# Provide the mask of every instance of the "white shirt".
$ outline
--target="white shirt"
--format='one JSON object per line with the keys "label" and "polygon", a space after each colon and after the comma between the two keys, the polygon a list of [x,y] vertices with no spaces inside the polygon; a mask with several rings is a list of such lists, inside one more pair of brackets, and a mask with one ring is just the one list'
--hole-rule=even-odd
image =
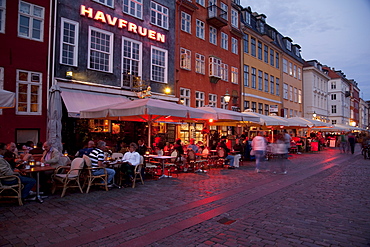
{"label": "white shirt", "polygon": [[123,157],[122,159],[125,161],[128,161],[131,165],[136,166],[139,164],[140,164],[140,154],[138,152],[134,151],[135,152],[126,152]]}
{"label": "white shirt", "polygon": [[265,151],[266,149],[266,139],[264,137],[260,136],[257,136],[253,138],[252,142],[252,146],[253,150],[260,150]]}

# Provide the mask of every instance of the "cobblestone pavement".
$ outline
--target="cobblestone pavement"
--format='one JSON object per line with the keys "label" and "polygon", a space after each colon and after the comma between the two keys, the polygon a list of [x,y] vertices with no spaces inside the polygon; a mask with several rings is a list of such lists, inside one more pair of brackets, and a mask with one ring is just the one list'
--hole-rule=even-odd
{"label": "cobblestone pavement", "polygon": [[[253,162],[246,162],[238,169],[233,170],[221,169],[213,169],[206,173],[182,173],[177,177],[158,180],[146,180],[144,185],[139,184],[136,188],[113,189],[108,192],[96,189],[87,194],[81,194],[77,191],[67,191],[65,198],[60,198],[60,191],[46,199],[43,204],[32,202],[20,205],[0,203],[0,246],[370,246],[370,160],[363,160],[358,147],[355,154],[340,154],[338,149],[329,148],[317,153],[294,154],[287,160],[288,174],[282,175],[266,171],[255,173]],[[264,164],[270,167],[279,162],[269,161]]]}

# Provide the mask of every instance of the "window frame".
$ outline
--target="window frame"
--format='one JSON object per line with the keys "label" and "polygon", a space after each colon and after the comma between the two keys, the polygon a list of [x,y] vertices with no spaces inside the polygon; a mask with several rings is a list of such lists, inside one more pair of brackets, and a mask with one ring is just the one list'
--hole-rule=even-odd
{"label": "window frame", "polygon": [[[156,82],[168,84],[168,50],[163,49],[156,46],[151,46],[151,50],[150,75],[151,80]],[[161,61],[165,64],[163,65],[154,65],[153,62],[153,57],[154,51],[162,52],[163,53],[164,61]],[[161,68],[163,71],[163,81],[154,79],[154,68]],[[159,74],[158,77],[160,77]]]}
{"label": "window frame", "polygon": [[205,23],[202,21],[198,19],[196,19],[196,37],[200,38],[201,39],[205,40]]}
{"label": "window frame", "polygon": [[264,92],[267,92],[268,94],[269,90],[269,75],[268,73],[264,73]]}
{"label": "window frame", "polygon": [[[143,52],[143,46],[142,42],[122,36],[122,52],[121,59],[122,57],[121,63],[122,67],[121,68],[122,73],[121,78],[121,87],[123,87],[124,76],[126,75],[125,70],[123,66],[126,64],[124,61],[126,58],[129,62],[130,71],[127,72],[127,75],[142,77],[142,64],[143,58],[142,60]],[[130,57],[125,56],[123,55],[128,53],[124,50],[125,46],[125,41],[129,42],[131,43],[130,50]],[[139,53],[137,54],[132,53],[133,48],[133,44],[139,45],[139,50],[138,48]],[[133,64],[133,62],[137,62],[138,64],[137,68],[137,73],[135,73],[136,71],[132,69],[136,67]],[[139,57],[136,60],[135,57]],[[132,86],[134,85],[129,85]]]}
{"label": "window frame", "polygon": [[217,107],[217,94],[215,94],[209,93],[208,98],[208,106],[213,107]]}
{"label": "window frame", "polygon": [[191,15],[183,11],[181,11],[181,31],[183,31],[187,33],[191,34]]}
{"label": "window frame", "polygon": [[191,68],[191,51],[182,47],[180,49],[180,68],[182,69],[189,70],[190,72]]}
{"label": "window frame", "polygon": [[[59,60],[60,64],[68,65],[73,66],[78,66],[79,42],[79,23],[75,21],[63,17],[61,18],[61,22],[60,47],[60,58]],[[73,38],[75,42],[73,43],[68,43],[63,41],[65,36],[65,32],[64,25],[66,22],[70,25],[74,25],[75,27],[75,31],[74,36]],[[64,44],[68,44],[67,45],[72,47],[73,49],[73,61],[74,62],[70,63],[63,62],[63,57],[64,47],[63,49]]]}
{"label": "window frame", "polygon": [[6,0],[1,1],[2,5],[0,5],[0,33],[5,33],[5,29],[6,17]]}
{"label": "window frame", "polygon": [[[45,8],[41,6],[23,1],[19,2],[18,14],[18,18],[17,33],[18,37],[19,37],[32,40],[37,41],[43,42],[44,38],[44,32],[45,12]],[[21,16],[28,18],[28,26],[27,28],[28,32],[26,35],[21,32]],[[39,21],[40,23],[40,38],[35,38],[33,37],[34,33],[33,31],[34,21]],[[21,7],[22,7],[22,3],[26,5],[29,5],[29,13],[26,13],[22,12]],[[42,16],[39,17],[34,14],[30,14],[35,12],[35,8],[39,8]]]}
{"label": "window frame", "polygon": [[244,78],[243,77],[244,81],[243,84],[245,87],[249,87],[249,66],[244,64],[243,68]]}
{"label": "window frame", "polygon": [[200,74],[205,75],[205,56],[201,54],[197,53],[196,52],[195,61],[196,59],[195,68],[195,72]]}
{"label": "window frame", "polygon": [[283,99],[288,100],[288,85],[289,84],[285,83],[283,85]]}
{"label": "window frame", "polygon": [[217,29],[211,26],[209,28],[209,42],[212,44],[217,45]]}
{"label": "window frame", "polygon": [[227,34],[223,32],[221,32],[221,48],[227,50],[228,50],[228,34]]}
{"label": "window frame", "polygon": [[[166,7],[153,1],[151,1],[151,6],[150,23],[154,25],[162,28],[168,30],[169,28],[169,9]],[[152,13],[156,13],[156,15],[154,17]],[[166,14],[163,10],[166,10],[167,12]],[[153,4],[156,7],[154,8],[153,9]],[[155,22],[153,22],[153,18],[154,18]],[[157,23],[159,22],[163,23],[161,24]]]}
{"label": "window frame", "polygon": [[180,87],[180,101],[182,101],[184,106],[190,106],[191,90],[187,88],[184,88]]}
{"label": "window frame", "polygon": [[[114,0],[93,0],[93,1],[109,7],[114,8]],[[111,5],[110,5],[106,2],[111,1]],[[104,2],[101,2],[102,1]]]}
{"label": "window frame", "polygon": [[198,107],[203,107],[205,104],[205,93],[201,91],[195,91],[195,106]]}
{"label": "window frame", "polygon": [[209,76],[220,78],[221,78],[221,66],[222,62],[221,59],[211,56],[209,58]]}
{"label": "window frame", "polygon": [[238,54],[238,39],[237,39],[233,37],[231,39],[231,46],[232,50],[231,48],[232,53],[237,54]]}
{"label": "window frame", "polygon": [[238,80],[239,76],[238,68],[233,66],[231,66],[231,83],[236,84],[238,84]]}
{"label": "window frame", "polygon": [[[143,0],[123,0],[122,3],[122,12],[131,16],[135,17],[139,19],[143,19]],[[125,11],[125,7],[127,6],[127,11]],[[130,13],[133,11],[131,9],[135,10],[134,11],[134,13]],[[134,8],[130,8],[130,6],[134,6]]]}
{"label": "window frame", "polygon": [[[15,106],[16,115],[41,115],[42,113],[42,79],[43,74],[39,72],[30,71],[17,69],[16,72],[16,108]],[[27,104],[27,110],[25,111],[19,111],[19,104],[20,104],[19,100],[20,90],[19,92],[20,87],[20,83],[21,84],[27,85],[27,90],[26,95],[27,93],[27,98],[25,103]],[[37,99],[38,104],[37,111],[33,112],[31,111],[32,95],[32,86],[38,86]],[[27,73],[27,79],[25,82],[24,80],[20,80],[20,73]],[[36,75],[38,75],[39,81],[40,82],[32,82],[32,77]]]}
{"label": "window frame", "polygon": [[235,28],[239,28],[239,16],[238,11],[233,8],[231,10],[231,26]]}
{"label": "window frame", "polygon": [[[113,46],[114,34],[105,30],[100,29],[92,26],[89,26],[88,39],[88,61],[87,68],[92,70],[99,71],[107,73],[112,73],[113,71]],[[101,50],[94,49],[94,51],[96,51],[100,53],[107,54],[109,55],[108,64],[108,70],[105,70],[97,69],[91,66],[91,53],[92,49],[91,47],[92,41],[91,43],[92,37],[92,31],[98,32],[106,35],[110,37],[109,42],[109,52],[105,52]]]}

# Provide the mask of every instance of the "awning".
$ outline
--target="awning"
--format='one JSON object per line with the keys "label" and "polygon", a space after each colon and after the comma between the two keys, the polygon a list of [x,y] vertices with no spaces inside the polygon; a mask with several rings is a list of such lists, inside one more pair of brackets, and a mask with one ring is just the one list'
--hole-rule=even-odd
{"label": "awning", "polygon": [[84,91],[70,90],[62,89],[61,95],[68,112],[68,116],[78,118],[80,117],[80,111],[82,111],[93,108],[98,107],[109,105],[117,103],[124,103],[130,101],[129,99],[119,95],[113,95],[91,92]]}
{"label": "awning", "polygon": [[6,108],[10,108],[14,107],[14,105],[15,93],[9,91],[3,90],[0,89],[0,109]]}

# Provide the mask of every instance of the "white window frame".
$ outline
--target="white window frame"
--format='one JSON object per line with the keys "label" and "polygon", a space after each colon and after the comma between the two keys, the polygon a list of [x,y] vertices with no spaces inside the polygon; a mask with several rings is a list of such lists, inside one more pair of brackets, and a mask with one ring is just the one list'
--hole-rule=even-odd
{"label": "white window frame", "polygon": [[217,45],[217,29],[211,26],[210,25],[209,32],[209,42],[212,44]]}
{"label": "white window frame", "polygon": [[253,67],[252,67],[252,71],[251,76],[252,74],[251,88],[256,89],[257,85],[256,86],[257,82],[256,78],[257,74],[256,75],[257,69]]}
{"label": "white window frame", "polygon": [[298,79],[301,80],[301,68],[298,68]]}
{"label": "white window frame", "polygon": [[238,54],[238,40],[236,38],[232,37],[232,44],[231,42],[232,46],[232,53],[237,54]]}
{"label": "white window frame", "polygon": [[331,96],[331,100],[334,101],[338,98],[335,96],[338,96],[334,93],[332,93]]}
{"label": "white window frame", "polygon": [[260,70],[258,70],[258,90],[262,91],[263,89],[263,72]]}
{"label": "white window frame", "polygon": [[224,12],[225,10],[226,15],[221,15],[221,19],[222,18],[226,20],[228,20],[228,5],[222,2],[220,3],[221,7],[221,8]]}
{"label": "white window frame", "polygon": [[231,69],[231,83],[236,84],[238,84],[239,73],[238,72],[238,68],[232,66]]}
{"label": "white window frame", "polygon": [[243,69],[244,77],[244,85],[245,87],[249,87],[249,66],[244,64],[243,68],[244,70]]}
{"label": "white window frame", "polygon": [[[4,89],[4,68],[2,67],[0,67],[0,89]],[[0,115],[2,115],[2,109],[0,109]]]}
{"label": "white window frame", "polygon": [[337,105],[332,105],[331,108],[331,112],[332,114],[336,114],[337,112]]}
{"label": "white window frame", "polygon": [[[88,68],[94,70],[110,73],[114,72],[113,71],[113,33],[100,29],[90,26],[89,25],[88,44]],[[97,32],[106,35],[109,37],[109,52],[103,50],[93,49],[92,46],[93,45],[91,41],[92,39],[92,31]],[[100,54],[103,54],[108,55],[108,64],[104,66],[107,66],[107,69],[98,69],[92,66],[91,65],[91,59],[92,59],[91,55],[94,51]]]}
{"label": "white window frame", "polygon": [[294,102],[296,102],[297,104],[298,100],[298,89],[296,88],[294,88]]}
{"label": "white window frame", "polygon": [[154,25],[158,26],[167,30],[169,29],[169,10],[168,8],[153,1],[151,1],[151,19],[150,23]]}
{"label": "white window frame", "polygon": [[298,103],[301,104],[302,102],[302,90],[300,89],[298,89]]}
{"label": "white window frame", "polygon": [[197,37],[204,40],[205,38],[205,24],[204,22],[199,20],[200,19],[196,19],[196,37]]}
{"label": "white window frame", "polygon": [[287,50],[291,51],[291,45],[292,45],[290,41],[286,40],[286,46]]}
{"label": "white window frame", "polygon": [[[78,39],[79,35],[79,23],[75,21],[61,17],[61,25],[60,50],[60,63],[63,64],[73,66],[77,66],[78,64],[78,50],[79,44]],[[69,35],[71,34],[71,30],[66,30],[64,27],[65,23],[69,25],[74,26],[75,30],[73,35]],[[62,55],[66,52],[67,53],[71,53],[72,59],[72,63],[67,62],[69,61],[63,62],[63,61],[65,57],[68,61],[69,59],[68,55],[66,56]],[[64,51],[64,46],[66,46],[70,49],[65,50]],[[68,40],[63,39],[66,37]]]}
{"label": "white window frame", "polygon": [[264,73],[264,91],[268,93],[269,91],[269,75],[268,73]]}
{"label": "white window frame", "polygon": [[288,100],[288,84],[284,83],[283,86],[283,97],[284,99]]}
{"label": "white window frame", "polygon": [[289,62],[289,75],[292,76],[293,76],[293,69],[292,64],[293,63]]}
{"label": "white window frame", "polygon": [[209,57],[209,76],[211,76],[221,78],[221,65],[222,61],[219,59],[215,57]]}
{"label": "white window frame", "polygon": [[[41,115],[42,111],[42,73],[30,71],[22,70],[16,70],[16,114],[19,115]],[[27,89],[25,94],[27,94],[26,97],[26,110],[24,111],[20,111],[20,107],[19,104],[21,92],[19,90],[21,84],[26,85]],[[36,96],[37,104],[37,111],[31,111],[31,102]],[[31,95],[32,90],[32,86],[37,86],[38,90],[37,95]],[[21,73],[27,73],[27,79],[25,80],[20,80],[19,75]],[[32,78],[39,78],[39,81],[33,81],[36,80]]]}
{"label": "white window frame", "polygon": [[228,81],[228,65],[223,63],[221,63],[221,79],[225,81]]}
{"label": "white window frame", "polygon": [[202,107],[204,106],[205,98],[205,93],[200,91],[195,91],[195,106],[198,107]]}
{"label": "white window frame", "polygon": [[239,28],[239,18],[238,11],[233,8],[231,10],[231,25],[236,28]]}
{"label": "white window frame", "polygon": [[133,16],[139,19],[144,19],[142,18],[143,14],[143,0],[123,0],[122,3],[122,9],[123,13]]}
{"label": "white window frame", "polygon": [[191,15],[190,15],[187,13],[182,11],[181,14],[181,30],[188,33],[191,33]]}
{"label": "white window frame", "polygon": [[220,108],[223,109],[227,109],[228,102],[227,104],[225,100],[224,101],[224,96],[221,96],[220,99]]}
{"label": "white window frame", "polygon": [[180,88],[180,102],[183,102],[183,105],[188,106],[190,106],[190,100],[191,94],[191,90],[186,88]]}
{"label": "white window frame", "polygon": [[[122,63],[121,61],[122,67],[122,75],[121,82],[123,82],[123,78],[124,74],[141,77],[142,75],[142,60],[143,62],[142,55],[143,54],[142,47],[142,43],[136,40],[125,37],[122,37]],[[125,51],[125,42],[129,42],[130,43],[129,52]],[[129,71],[124,71],[127,69],[123,67],[125,64],[129,64]],[[134,54],[132,51],[134,50],[138,50],[138,54]],[[134,43],[139,48],[137,49],[133,48]],[[127,54],[130,56],[125,56],[125,54]],[[134,63],[138,65],[136,67]],[[126,60],[127,62],[124,61]]]}
{"label": "white window frame", "polygon": [[270,75],[270,93],[273,94],[275,93],[275,77],[272,75]]}
{"label": "white window frame", "polygon": [[288,61],[285,59],[283,59],[283,71],[284,73],[288,73]]}
{"label": "white window frame", "polygon": [[[158,47],[152,46],[151,47],[151,80],[158,82],[167,83],[168,83],[168,50],[162,49]],[[158,61],[158,58],[154,59],[154,51],[160,52],[163,53],[163,61],[160,61],[164,64],[154,64],[153,61]],[[157,69],[160,73],[161,71],[162,76],[154,74],[155,70],[153,69]],[[160,77],[160,80],[156,79]]]}
{"label": "white window frame", "polygon": [[295,64],[293,67],[293,77],[296,78],[297,78],[297,67]]}
{"label": "white window frame", "polygon": [[[44,29],[45,8],[44,7],[29,3],[24,1],[20,1],[19,5],[18,16],[18,37],[20,37],[37,41],[43,41]],[[23,26],[22,28],[26,28],[27,30],[27,34],[23,31],[21,32],[21,17],[27,18],[28,20],[28,26]],[[33,28],[35,23],[36,22],[40,22],[40,28],[39,32],[40,37],[38,38],[33,36],[37,31],[37,30]],[[21,7],[26,6],[30,7],[28,13],[24,11],[26,11],[27,10]],[[40,10],[39,15],[35,14],[36,10]]]}
{"label": "white window frame", "polygon": [[331,82],[331,89],[336,89],[336,82]]}
{"label": "white window frame", "polygon": [[191,51],[187,49],[181,47],[180,50],[180,68],[188,70],[191,70]]}
{"label": "white window frame", "polygon": [[222,32],[221,33],[221,48],[224,48],[222,49],[228,50],[228,35],[226,33]]}
{"label": "white window frame", "polygon": [[5,29],[6,13],[6,0],[2,0],[0,3],[1,3],[0,8],[0,33],[5,33]]}
{"label": "white window frame", "polygon": [[205,5],[205,0],[196,0],[196,3],[204,7]]}
{"label": "white window frame", "polygon": [[293,101],[293,87],[291,86],[289,86],[289,100],[292,101]]}
{"label": "white window frame", "polygon": [[99,3],[100,3],[109,7],[114,8],[114,0],[92,0]]}
{"label": "white window frame", "polygon": [[196,73],[203,74],[204,76],[205,72],[205,56],[200,54],[196,53],[196,57],[195,60],[196,58],[195,71]]}
{"label": "white window frame", "polygon": [[213,94],[209,93],[208,100],[209,98],[208,105],[208,106],[213,107],[217,107],[217,94]]}

